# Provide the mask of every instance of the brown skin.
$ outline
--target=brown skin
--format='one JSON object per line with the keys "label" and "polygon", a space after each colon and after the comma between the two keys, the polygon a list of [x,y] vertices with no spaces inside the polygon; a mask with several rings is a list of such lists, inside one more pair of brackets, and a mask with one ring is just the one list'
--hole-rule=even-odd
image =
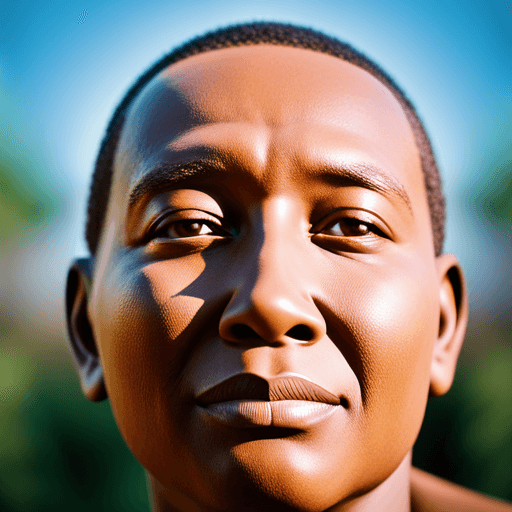
{"label": "brown skin", "polygon": [[[107,393],[124,440],[148,472],[156,510],[373,510],[409,510],[410,453],[423,419],[428,395],[441,395],[450,388],[465,330],[467,308],[461,273],[454,255],[435,257],[429,213],[418,151],[411,129],[397,100],[380,82],[358,67],[330,56],[301,49],[261,45],[203,53],[170,66],[146,87],[131,108],[116,155],[114,181],[104,229],[96,258],[77,261],[71,270],[68,288],[68,314],[72,345],[79,361],[84,392],[90,400],[99,400]],[[212,420],[195,401],[204,390],[236,374],[251,373],[270,380],[287,372],[301,375],[344,400],[328,418],[298,430],[282,427],[238,428]],[[156,187],[134,188],[160,165]],[[185,169],[190,177],[165,184],[160,179],[176,175],[175,165]]]}

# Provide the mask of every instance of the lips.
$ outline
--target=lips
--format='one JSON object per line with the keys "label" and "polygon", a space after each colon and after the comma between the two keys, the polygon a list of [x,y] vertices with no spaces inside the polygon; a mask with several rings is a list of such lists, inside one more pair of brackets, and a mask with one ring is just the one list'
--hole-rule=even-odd
{"label": "lips", "polygon": [[202,406],[230,401],[247,400],[253,401],[255,400],[272,402],[286,400],[317,402],[332,405],[339,405],[343,402],[337,396],[318,385],[305,379],[294,376],[284,376],[267,380],[254,374],[244,373],[231,377],[208,389],[197,397],[197,403]]}
{"label": "lips", "polygon": [[337,411],[343,410],[347,405],[346,399],[338,397],[320,386],[300,377],[292,376],[283,376],[267,380],[254,374],[244,373],[229,378],[201,393],[197,398],[200,413],[206,421],[234,428],[277,427],[306,430],[325,420]]}

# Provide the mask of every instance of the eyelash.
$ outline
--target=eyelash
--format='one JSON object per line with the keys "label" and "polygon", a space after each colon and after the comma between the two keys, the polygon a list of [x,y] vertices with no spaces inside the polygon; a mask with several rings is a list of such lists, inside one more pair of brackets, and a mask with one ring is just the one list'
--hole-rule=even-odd
{"label": "eyelash", "polygon": [[[159,238],[164,239],[176,240],[192,238],[200,236],[207,236],[230,237],[234,235],[219,225],[218,221],[201,218],[188,218],[171,220],[167,217],[156,223],[150,230],[148,234],[148,239],[151,240]],[[376,238],[391,239],[389,236],[372,222],[355,217],[347,215],[341,218],[337,218],[325,225],[322,229],[311,231],[313,235],[322,235],[334,238],[345,239],[361,238],[363,239]],[[174,228],[174,236],[168,234]],[[203,232],[205,227],[209,229],[208,233]],[[197,225],[194,230],[194,224]],[[335,228],[339,226],[337,230]]]}
{"label": "eyelash", "polygon": [[[359,238],[372,236],[376,236],[387,239],[391,238],[372,222],[364,221],[355,217],[347,216],[329,223],[323,229],[313,232],[316,234],[323,234],[329,236],[334,236],[346,238],[352,238],[356,237]],[[352,230],[358,228],[363,225],[366,231],[362,233],[348,233]],[[340,226],[340,233],[326,233],[326,231],[331,230],[337,226]],[[341,228],[342,223],[345,229]]]}
{"label": "eyelash", "polygon": [[[211,235],[217,234],[220,236],[226,236],[226,233],[222,229],[222,232],[216,223],[202,219],[183,219],[165,223],[157,229],[152,232],[153,238],[158,238],[160,232],[164,231],[168,233],[173,227],[178,229],[183,228],[186,230],[188,228],[193,230],[194,223],[200,227],[200,231],[194,234],[188,233],[188,237],[186,233],[181,233],[177,232],[177,236],[173,238],[187,238],[196,236]],[[203,233],[204,226],[208,227],[211,233]],[[162,238],[172,238],[167,235],[166,236],[162,236]]]}
{"label": "eyelash", "polygon": [[[197,210],[194,212],[182,210],[162,217],[151,226],[148,232],[146,239],[148,241],[161,238],[161,239],[180,240],[202,236],[213,236],[228,237],[232,235],[221,226],[219,220],[215,219],[205,211],[203,214],[211,218],[197,217]],[[176,213],[181,213],[187,215],[191,215],[184,218],[176,218]],[[209,233],[203,233],[205,225],[209,229]],[[169,233],[174,229],[174,236]],[[198,225],[194,232],[194,224]]]}

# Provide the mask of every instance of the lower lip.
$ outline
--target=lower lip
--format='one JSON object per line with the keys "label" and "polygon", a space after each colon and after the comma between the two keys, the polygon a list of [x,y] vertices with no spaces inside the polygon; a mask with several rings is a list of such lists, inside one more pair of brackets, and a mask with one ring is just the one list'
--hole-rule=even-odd
{"label": "lower lip", "polygon": [[236,428],[267,427],[269,426],[296,429],[306,429],[326,419],[341,407],[318,402],[293,400],[269,401],[236,400],[221,403],[211,404],[201,409],[212,419],[224,425]]}

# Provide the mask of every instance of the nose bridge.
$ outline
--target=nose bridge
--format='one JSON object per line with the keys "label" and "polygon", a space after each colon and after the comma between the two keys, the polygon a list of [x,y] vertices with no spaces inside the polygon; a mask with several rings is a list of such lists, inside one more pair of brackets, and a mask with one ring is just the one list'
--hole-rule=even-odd
{"label": "nose bridge", "polygon": [[299,237],[299,227],[289,207],[282,201],[273,205],[263,212],[262,219],[262,240],[256,255],[257,264],[255,281],[251,293],[254,300],[268,299],[274,297],[274,302],[285,304],[293,297],[297,299],[306,292],[304,288],[307,271],[307,265],[300,261],[302,254]]}
{"label": "nose bridge", "polygon": [[251,241],[243,273],[221,320],[220,330],[222,337],[230,341],[239,341],[244,337],[257,337],[269,343],[280,343],[288,341],[314,342],[325,334],[325,323],[312,298],[314,277],[308,264],[305,248],[301,246],[304,241],[304,235],[301,231],[300,218],[294,211],[294,203],[282,198],[277,198],[264,204],[259,212],[253,226],[255,240]]}
{"label": "nose bridge", "polygon": [[254,256],[256,260],[256,265],[254,281],[250,291],[252,301],[260,307],[270,306],[275,307],[279,305],[285,309],[292,310],[292,304],[307,300],[308,296],[307,286],[308,276],[308,270],[306,262],[301,260],[304,255],[304,249],[301,245],[302,238],[300,220],[291,198],[278,197],[263,204],[259,217],[261,240]]}

